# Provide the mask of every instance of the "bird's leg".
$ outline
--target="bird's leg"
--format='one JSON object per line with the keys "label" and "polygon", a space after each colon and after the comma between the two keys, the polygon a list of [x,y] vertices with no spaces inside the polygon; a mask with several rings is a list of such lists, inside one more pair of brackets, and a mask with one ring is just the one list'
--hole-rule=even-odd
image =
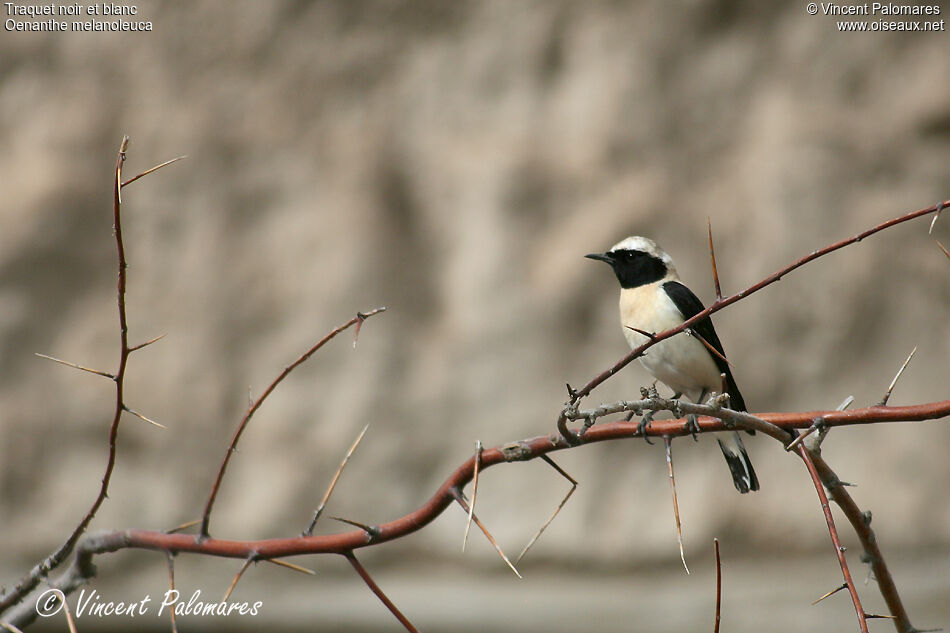
{"label": "bird's leg", "polygon": [[[687,422],[685,428],[691,435],[694,440],[698,442],[697,434],[701,432],[701,430],[698,424],[697,417],[695,414],[687,414]],[[704,389],[703,390],[700,395],[699,402],[702,402],[708,390]]]}
{"label": "bird's leg", "polygon": [[642,417],[637,428],[637,433],[641,435],[646,442],[651,445],[654,444],[650,440],[646,432],[652,421],[655,412],[649,409]]}

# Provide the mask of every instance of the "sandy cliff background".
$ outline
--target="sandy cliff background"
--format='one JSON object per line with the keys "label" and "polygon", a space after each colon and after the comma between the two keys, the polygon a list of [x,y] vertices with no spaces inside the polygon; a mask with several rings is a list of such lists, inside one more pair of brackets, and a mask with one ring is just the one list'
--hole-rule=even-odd
{"label": "sandy cliff background", "polygon": [[[60,542],[94,499],[104,465],[113,394],[109,381],[39,360],[36,351],[110,371],[118,357],[110,173],[122,134],[131,135],[127,174],[184,153],[189,159],[131,185],[124,193],[131,338],[167,337],[133,357],[127,384],[128,404],[169,427],[163,432],[128,416],[122,426],[114,484],[93,528],[167,528],[198,516],[226,445],[248,399],[310,344],[358,311],[384,305],[388,311],[366,323],[355,351],[344,334],[283,384],[255,418],[234,459],[213,518],[215,536],[248,539],[290,535],[303,529],[343,453],[364,424],[371,426],[331,501],[330,513],[369,523],[386,521],[420,505],[480,441],[489,445],[553,432],[566,383],[581,385],[627,352],[617,322],[615,281],[605,268],[582,258],[631,234],[650,235],[672,254],[685,281],[707,302],[714,297],[705,239],[707,217],[713,226],[724,293],[736,292],[813,249],[950,196],[950,35],[936,33],[838,33],[834,18],[808,15],[804,3],[686,2],[208,2],[140,2],[152,33],[0,33],[0,518],[3,582],[8,585]],[[763,486],[757,495],[736,495],[713,438],[674,445],[690,577],[679,571],[663,451],[639,441],[587,447],[556,458],[581,484],[575,496],[522,565],[526,581],[516,581],[479,535],[459,554],[465,515],[454,509],[420,534],[363,555],[394,599],[424,630],[486,630],[477,614],[494,613],[512,630],[577,630],[602,617],[603,630],[689,630],[712,623],[712,537],[719,537],[737,587],[723,609],[734,630],[799,630],[809,622],[854,629],[853,614],[844,594],[811,608],[808,603],[841,582],[811,483],[799,462],[766,437],[746,441]],[[859,406],[875,403],[912,347],[920,346],[890,402],[907,404],[948,398],[950,346],[950,264],[932,239],[950,245],[950,219],[927,236],[928,220],[902,225],[799,270],[714,319],[752,411],[832,409],[850,394]],[[837,430],[824,453],[868,509],[918,627],[947,626],[950,567],[949,428],[945,421]],[[397,625],[340,560],[308,559],[316,580],[260,565],[239,587],[246,599],[265,596],[267,627],[394,631]],[[515,555],[561,499],[567,484],[542,463],[503,465],[485,473],[479,511],[505,549]],[[139,551],[100,559],[99,591],[117,600],[165,590],[164,558]],[[179,582],[218,597],[237,570],[235,563],[182,559]],[[592,404],[636,396],[648,375],[633,365],[595,392]],[[857,577],[865,575],[854,540],[843,525]],[[873,584],[862,590],[873,609],[883,610]],[[165,619],[137,623],[165,630]],[[263,619],[229,624],[258,628]]]}

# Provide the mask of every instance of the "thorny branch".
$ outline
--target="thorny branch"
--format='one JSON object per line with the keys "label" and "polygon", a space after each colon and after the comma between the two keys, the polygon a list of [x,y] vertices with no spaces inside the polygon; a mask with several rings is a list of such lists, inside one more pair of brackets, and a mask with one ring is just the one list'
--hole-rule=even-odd
{"label": "thorny branch", "polygon": [[[865,550],[864,559],[869,562],[900,633],[915,633],[870,528],[870,513],[862,513],[816,448],[806,448],[805,443],[790,443],[793,429],[827,430],[837,426],[936,419],[950,415],[950,400],[903,407],[876,406],[853,410],[751,414],[727,409],[728,396],[719,395],[703,405],[661,398],[654,392],[647,392],[642,400],[579,410],[577,402],[651,346],[690,328],[693,323],[775,282],[788,273],[813,260],[897,224],[932,213],[937,216],[950,200],[890,220],[852,237],[817,250],[735,295],[721,297],[710,228],[710,247],[717,298],[712,305],[678,327],[661,333],[646,333],[649,340],[578,390],[568,387],[570,400],[557,419],[560,434],[537,437],[482,450],[456,469],[426,503],[411,513],[381,525],[369,526],[345,519],[360,529],[329,535],[309,535],[249,542],[214,539],[209,534],[210,514],[232,452],[252,416],[281,380],[336,335],[355,324],[354,342],[365,319],[385,309],[360,314],[337,328],[288,366],[248,408],[225,454],[201,519],[198,537],[186,534],[133,529],[103,532],[82,536],[106,497],[115,462],[118,427],[123,411],[151,420],[129,408],[123,400],[123,382],[130,354],[158,340],[129,346],[125,301],[127,266],[120,221],[121,187],[180,159],[169,160],[123,182],[122,171],[128,139],[124,138],[117,158],[114,187],[114,221],[118,258],[118,298],[120,349],[118,370],[112,374],[53,358],[57,362],[109,378],[116,383],[116,406],[110,430],[107,466],[98,498],[65,543],[0,598],[0,613],[7,613],[1,624],[13,630],[36,619],[34,606],[23,601],[26,595],[74,550],[73,564],[49,586],[70,594],[96,575],[93,556],[123,549],[161,550],[168,557],[170,584],[174,584],[173,557],[181,552],[241,559],[245,562],[235,582],[251,562],[264,560],[307,571],[279,559],[301,554],[337,554],[345,557],[374,593],[410,632],[414,627],[380,589],[354,555],[356,549],[390,541],[423,529],[455,501],[467,508],[462,489],[479,472],[498,464],[542,458],[549,461],[547,454],[584,444],[647,435],[667,439],[693,432],[692,422],[683,416],[695,416],[699,431],[713,432],[739,428],[759,430],[797,451],[814,477],[848,587],[851,591],[863,632],[870,614],[864,613],[850,577],[822,488],[827,488],[857,532]],[[648,415],[661,410],[672,411],[677,419],[655,421],[641,432],[636,423],[622,421],[593,425],[598,418],[621,411]],[[717,628],[721,586],[717,544]],[[569,421],[585,420],[579,433],[568,429]],[[559,507],[564,504],[578,483],[554,466],[574,485]],[[474,519],[508,562],[482,524],[472,515]]]}
{"label": "thorny branch", "polygon": [[100,488],[96,498],[87,512],[60,547],[35,567],[12,588],[0,597],[0,613],[21,601],[46,576],[65,561],[107,497],[109,488],[116,461],[116,447],[120,422],[123,412],[130,411],[124,400],[124,381],[129,359],[132,353],[148,344],[129,346],[126,306],[127,263],[122,235],[121,214],[121,193],[122,187],[133,182],[143,175],[153,172],[180,159],[180,157],[156,166],[126,181],[122,182],[122,172],[130,137],[124,136],[121,142],[113,173],[113,228],[117,251],[118,268],[117,287],[117,301],[120,341],[118,368],[114,373],[85,368],[76,364],[51,358],[51,360],[111,379],[115,385],[115,405],[112,421],[109,428],[107,461]]}
{"label": "thorny branch", "polygon": [[818,258],[862,240],[874,234],[898,224],[930,214],[937,214],[950,205],[949,199],[932,206],[903,215],[881,223],[863,232],[815,251],[786,266],[757,283],[744,290],[725,298],[716,300],[708,307],[680,325],[660,333],[652,333],[644,344],[634,349],[620,360],[579,389],[570,389],[570,401],[558,417],[557,425],[560,432],[568,442],[576,442],[580,439],[566,427],[568,410],[582,398],[588,396],[594,389],[657,343],[690,328],[693,324],[722,309],[778,281],[787,274]]}

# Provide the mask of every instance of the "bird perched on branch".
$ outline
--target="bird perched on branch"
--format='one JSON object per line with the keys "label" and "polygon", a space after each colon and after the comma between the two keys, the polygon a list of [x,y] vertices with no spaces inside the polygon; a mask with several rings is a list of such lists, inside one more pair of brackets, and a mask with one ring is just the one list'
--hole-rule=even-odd
{"label": "bird perched on branch", "polygon": [[[680,280],[671,257],[652,240],[637,235],[623,239],[604,254],[589,254],[585,257],[609,263],[620,284],[620,316],[624,334],[631,348],[637,348],[650,340],[650,336],[678,326],[704,309],[702,302]],[[685,331],[657,343],[646,351],[638,360],[650,374],[673,390],[677,397],[685,395],[699,404],[712,392],[721,392],[724,385],[729,397],[729,408],[746,412],[745,403],[726,360],[722,345],[709,317],[698,321]],[[718,441],[731,473],[736,489],[741,493],[758,490],[759,482],[739,434],[734,431],[720,434]]]}

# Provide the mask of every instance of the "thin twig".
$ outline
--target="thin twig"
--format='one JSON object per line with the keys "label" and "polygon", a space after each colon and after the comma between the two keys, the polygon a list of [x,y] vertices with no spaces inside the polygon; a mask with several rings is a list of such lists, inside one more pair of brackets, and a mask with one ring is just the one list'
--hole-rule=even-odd
{"label": "thin twig", "polygon": [[950,259],[950,252],[938,239],[936,242],[938,246],[948,259]]}
{"label": "thin twig", "polygon": [[915,346],[898,371],[889,385],[882,399],[877,406],[886,406],[888,401],[895,386],[901,376],[918,349],[917,346]]}
{"label": "thin twig", "polygon": [[[487,528],[474,513],[471,513],[472,518],[475,523],[480,529],[493,547],[506,564],[515,574],[519,579],[523,578],[515,566],[511,562]],[[454,491],[455,499],[458,503],[466,512],[470,512],[469,505],[460,489],[456,488]]]}
{"label": "thin twig", "polygon": [[664,436],[664,440],[669,479],[671,487],[672,501],[676,530],[677,540],[682,563],[687,574],[691,574],[685,560],[681,523],[676,490],[672,454],[672,440],[670,436]]}
{"label": "thin twig", "polygon": [[310,524],[304,534],[306,536],[311,536],[316,525],[339,479],[346,464],[355,451],[369,427],[367,423],[363,428],[345,455],[337,469],[325,494],[317,508]]}
{"label": "thin twig", "polygon": [[353,552],[343,552],[343,556],[347,559],[370,589],[404,627],[408,631],[412,633],[418,633],[417,629],[411,623],[399,610],[374,581],[367,571],[356,558]]}
{"label": "thin twig", "polygon": [[716,563],[716,605],[715,616],[714,633],[719,633],[721,616],[722,581],[722,575],[720,551],[718,538],[714,538],[714,542]]}
{"label": "thin twig", "polygon": [[380,307],[365,313],[361,312],[345,323],[335,328],[283,370],[270,384],[261,395],[248,409],[234,434],[222,461],[202,515],[202,522],[199,534],[199,539],[209,538],[210,515],[227,467],[231,457],[235,451],[238,442],[253,415],[282,380],[296,368],[312,356],[315,352],[341,332],[358,323],[378,313],[385,311],[386,307]]}
{"label": "thin twig", "polygon": [[473,468],[472,501],[470,505],[465,528],[463,536],[463,540],[461,550],[464,554],[474,513],[477,495],[479,469],[481,460],[482,445],[480,440],[476,440],[476,444]]}
{"label": "thin twig", "polygon": [[541,527],[536,534],[532,537],[519,554],[515,561],[515,565],[518,565],[522,559],[556,517],[577,489],[578,482],[546,455],[541,455],[540,458],[547,463],[571,483],[571,487],[554,511]]}

